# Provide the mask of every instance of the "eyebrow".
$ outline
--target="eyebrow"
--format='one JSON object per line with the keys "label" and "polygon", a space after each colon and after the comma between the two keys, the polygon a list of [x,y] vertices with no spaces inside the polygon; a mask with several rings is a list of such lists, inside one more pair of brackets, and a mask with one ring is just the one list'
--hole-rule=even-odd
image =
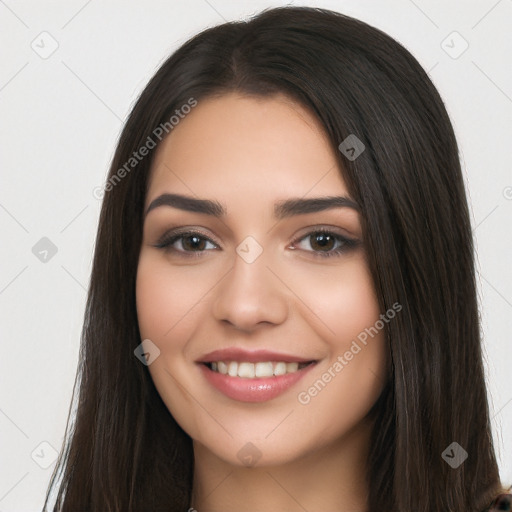
{"label": "eyebrow", "polygon": [[[323,197],[305,199],[301,198],[292,198],[285,200],[279,201],[274,204],[274,217],[279,220],[296,215],[318,212],[334,208],[345,207],[351,208],[359,212],[360,208],[356,202],[345,196],[329,196]],[[145,216],[151,211],[158,207],[165,206],[172,207],[186,211],[204,214],[220,218],[225,216],[227,212],[223,205],[217,201],[205,199],[199,199],[185,195],[165,193],[154,199],[147,208]]]}

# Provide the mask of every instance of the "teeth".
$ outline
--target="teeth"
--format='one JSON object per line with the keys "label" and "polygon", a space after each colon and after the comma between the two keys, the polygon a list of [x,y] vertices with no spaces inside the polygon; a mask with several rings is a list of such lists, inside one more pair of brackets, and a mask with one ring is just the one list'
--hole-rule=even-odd
{"label": "teeth", "polygon": [[296,372],[298,369],[298,364],[297,362],[293,362],[291,363],[286,363],[287,370],[287,374],[288,373]]}
{"label": "teeth", "polygon": [[283,362],[260,362],[256,363],[231,361],[227,362],[223,361],[211,362],[209,367],[214,371],[233,377],[250,378],[258,378],[284,375],[287,373],[293,373],[305,367],[309,363],[303,363],[293,362],[289,363]]}
{"label": "teeth", "polygon": [[283,362],[277,362],[274,369],[274,375],[278,376],[279,375],[284,375],[287,371],[287,363]]}
{"label": "teeth", "polygon": [[243,362],[238,364],[238,375],[239,377],[248,378],[253,378],[255,375],[255,365],[251,363],[245,362]]}
{"label": "teeth", "polygon": [[238,363],[233,361],[229,363],[228,368],[228,375],[234,377],[238,375]]}
{"label": "teeth", "polygon": [[273,366],[271,362],[259,362],[255,365],[255,376],[258,377],[270,377],[274,375],[274,373]]}

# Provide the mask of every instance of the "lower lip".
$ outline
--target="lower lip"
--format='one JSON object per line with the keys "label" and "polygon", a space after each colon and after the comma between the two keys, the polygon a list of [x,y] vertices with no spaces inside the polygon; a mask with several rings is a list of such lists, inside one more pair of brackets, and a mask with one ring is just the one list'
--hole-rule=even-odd
{"label": "lower lip", "polygon": [[225,395],[234,400],[245,402],[262,402],[270,400],[276,397],[290,388],[308,373],[317,363],[312,363],[298,371],[279,376],[263,378],[250,378],[232,377],[212,370],[204,364],[200,363],[201,370],[208,382]]}

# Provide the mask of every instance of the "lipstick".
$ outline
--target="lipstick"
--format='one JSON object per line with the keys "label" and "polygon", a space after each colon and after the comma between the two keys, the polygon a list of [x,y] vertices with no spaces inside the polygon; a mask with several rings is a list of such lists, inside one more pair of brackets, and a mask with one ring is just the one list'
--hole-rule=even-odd
{"label": "lipstick", "polygon": [[304,368],[292,373],[288,373],[284,375],[264,378],[251,378],[233,377],[216,372],[212,370],[205,364],[200,364],[200,368],[206,380],[215,388],[226,396],[234,400],[245,402],[262,402],[270,400],[287,391],[315,366],[314,362]]}

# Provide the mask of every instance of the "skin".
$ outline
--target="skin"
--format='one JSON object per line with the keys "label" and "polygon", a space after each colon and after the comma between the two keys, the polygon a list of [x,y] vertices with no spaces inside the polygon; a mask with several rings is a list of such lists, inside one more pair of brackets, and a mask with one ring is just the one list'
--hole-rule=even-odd
{"label": "skin", "polygon": [[[336,235],[362,240],[361,219],[356,210],[344,206],[276,221],[273,217],[273,203],[282,199],[349,195],[334,154],[318,121],[305,109],[281,94],[263,99],[231,94],[201,101],[175,128],[157,149],[150,176],[145,208],[162,193],[175,193],[220,201],[228,211],[224,219],[165,206],[156,207],[146,215],[136,283],[137,313],[142,340],[150,339],[161,353],[148,367],[157,389],[173,417],[193,439],[195,463],[192,506],[200,512],[254,510],[296,511],[311,510],[367,511],[368,482],[364,478],[372,425],[364,418],[380,394],[386,380],[387,351],[383,329],[371,339],[308,404],[298,402],[298,394],[305,391],[343,356],[361,331],[377,322],[380,314],[363,244],[334,257],[321,257],[313,236],[314,228],[327,227]],[[211,351],[230,346],[273,350],[319,361],[312,371],[286,392],[267,402],[253,403],[231,400],[206,382],[195,360]],[[174,252],[154,247],[170,228],[184,227],[199,229],[213,241],[203,243],[199,257],[187,257],[195,247],[182,238],[173,243]],[[237,254],[236,247],[250,234],[264,251],[250,264]],[[260,457],[251,468],[236,455],[250,441]],[[331,242],[326,250],[335,250],[340,242]]]}

